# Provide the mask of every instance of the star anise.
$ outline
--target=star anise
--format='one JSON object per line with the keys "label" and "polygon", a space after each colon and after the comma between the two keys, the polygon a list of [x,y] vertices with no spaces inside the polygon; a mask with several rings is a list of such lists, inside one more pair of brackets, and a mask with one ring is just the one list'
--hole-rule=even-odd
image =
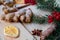
{"label": "star anise", "polygon": [[39,29],[36,30],[35,28],[32,32],[33,34],[31,35],[35,35],[40,36],[42,31],[43,30],[37,30]]}

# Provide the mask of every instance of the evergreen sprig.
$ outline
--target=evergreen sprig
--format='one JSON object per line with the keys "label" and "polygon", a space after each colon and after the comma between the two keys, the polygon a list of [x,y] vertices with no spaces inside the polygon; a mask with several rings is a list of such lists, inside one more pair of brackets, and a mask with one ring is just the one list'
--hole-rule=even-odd
{"label": "evergreen sprig", "polygon": [[55,7],[59,6],[58,5],[56,2],[56,0],[36,0],[37,4],[37,7],[41,9],[48,10],[52,10],[50,11],[55,10]]}
{"label": "evergreen sprig", "polygon": [[33,15],[32,20],[33,23],[37,23],[41,24],[46,23],[47,19],[47,18],[43,16],[41,17]]}

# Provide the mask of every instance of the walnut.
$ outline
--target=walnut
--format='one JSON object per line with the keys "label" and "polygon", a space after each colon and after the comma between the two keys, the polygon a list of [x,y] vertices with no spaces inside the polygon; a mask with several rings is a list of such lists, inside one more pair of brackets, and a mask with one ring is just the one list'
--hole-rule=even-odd
{"label": "walnut", "polygon": [[5,14],[8,14],[8,10],[5,6],[3,9],[3,10]]}
{"label": "walnut", "polygon": [[18,17],[16,16],[14,16],[13,19],[14,22],[18,22]]}
{"label": "walnut", "polygon": [[5,14],[0,14],[0,20],[5,20]]}
{"label": "walnut", "polygon": [[31,18],[33,15],[33,13],[31,9],[29,8],[30,9],[26,9],[26,14],[30,16]]}
{"label": "walnut", "polygon": [[21,15],[20,18],[19,18],[21,22],[24,22],[25,18],[25,15]]}
{"label": "walnut", "polygon": [[26,23],[30,23],[32,19],[31,18],[29,15],[24,15],[26,16],[25,21]]}
{"label": "walnut", "polygon": [[13,17],[16,15],[13,13],[9,13],[11,14],[7,14],[5,17],[5,20],[9,22],[13,21]]}

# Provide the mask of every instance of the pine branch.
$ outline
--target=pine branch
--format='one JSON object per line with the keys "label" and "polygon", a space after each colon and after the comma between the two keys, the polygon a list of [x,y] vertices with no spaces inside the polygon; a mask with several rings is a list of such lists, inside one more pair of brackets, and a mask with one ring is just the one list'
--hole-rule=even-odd
{"label": "pine branch", "polygon": [[33,23],[37,23],[42,24],[46,22],[47,20],[47,18],[45,17],[41,17],[33,15],[32,20]]}
{"label": "pine branch", "polygon": [[53,9],[54,11],[56,6],[57,8],[58,4],[54,2],[56,1],[55,0],[51,1],[53,0],[46,0],[48,1],[42,0],[36,0],[37,2],[37,7],[41,9],[48,10],[48,9],[52,11]]}

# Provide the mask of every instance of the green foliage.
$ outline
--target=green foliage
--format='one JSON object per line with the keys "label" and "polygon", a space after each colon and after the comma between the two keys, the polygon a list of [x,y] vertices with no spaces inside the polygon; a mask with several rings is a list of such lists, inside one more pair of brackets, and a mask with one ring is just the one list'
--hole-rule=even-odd
{"label": "green foliage", "polygon": [[37,23],[41,24],[46,23],[47,19],[46,17],[41,17],[33,15],[32,20],[33,23]]}
{"label": "green foliage", "polygon": [[55,21],[55,23],[56,23],[59,28],[60,26],[60,21]]}
{"label": "green foliage", "polygon": [[56,7],[55,10],[59,12],[60,12],[60,7]]}
{"label": "green foliage", "polygon": [[37,4],[37,7],[41,9],[48,10],[52,10],[50,11],[55,10],[55,7],[58,6],[55,2],[55,0],[36,0]]}

